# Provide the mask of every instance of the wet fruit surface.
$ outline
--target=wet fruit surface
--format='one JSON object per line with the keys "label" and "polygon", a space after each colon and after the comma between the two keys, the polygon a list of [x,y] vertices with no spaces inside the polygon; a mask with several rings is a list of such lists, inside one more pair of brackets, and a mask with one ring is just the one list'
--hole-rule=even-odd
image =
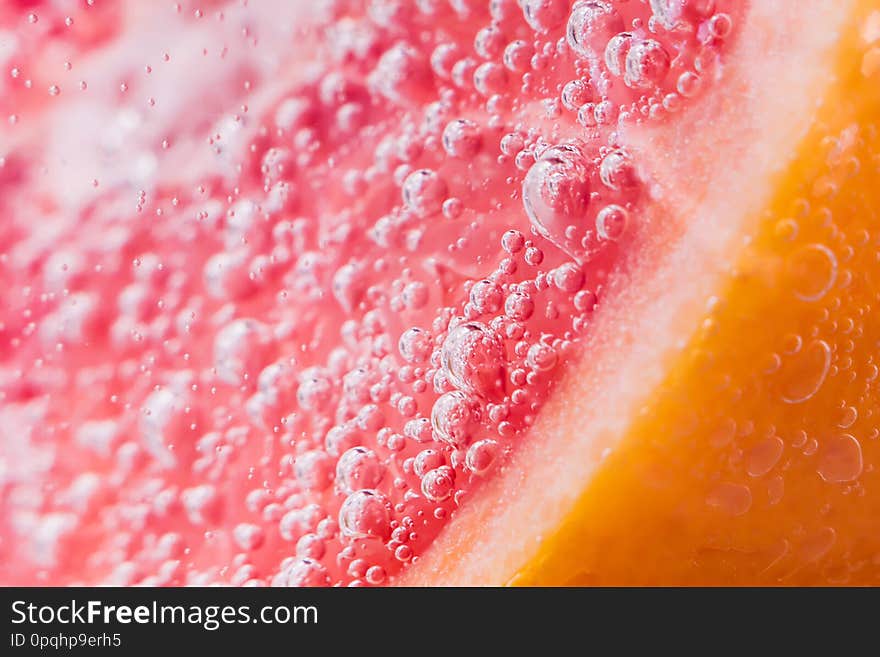
{"label": "wet fruit surface", "polygon": [[[564,382],[532,432],[566,444],[558,453],[582,455],[570,478],[537,473],[514,463],[510,471],[533,496],[529,501],[507,493],[504,511],[486,502],[464,512],[461,525],[486,527],[457,535],[455,549],[475,556],[446,561],[452,538],[439,541],[423,573],[409,573],[405,582],[422,582],[439,574],[458,582],[485,583],[508,577],[515,584],[876,584],[880,575],[876,534],[877,403],[873,345],[877,339],[870,312],[876,296],[876,237],[873,226],[876,202],[876,68],[870,65],[877,42],[875,6],[856,2],[826,25],[839,41],[814,53],[823,103],[790,132],[798,146],[781,146],[785,131],[780,124],[766,126],[774,104],[768,101],[761,130],[742,122],[729,128],[732,139],[752,134],[753,144],[739,152],[747,163],[767,162],[770,176],[722,164],[704,179],[710,183],[692,211],[690,234],[665,269],[652,270],[643,294],[652,295],[669,280],[690,273],[693,289],[679,294],[668,290],[646,312],[657,356],[649,356],[639,342],[646,324],[619,315],[606,326],[618,349],[630,349],[634,356],[606,355],[590,364],[605,373],[586,382],[573,377]],[[512,559],[485,575],[486,548],[512,536],[507,532],[524,521],[495,519],[503,515],[528,518],[536,534],[549,534],[518,549]],[[658,187],[674,182],[675,167],[694,167],[700,152],[655,157]],[[776,87],[788,77],[774,71],[774,49],[793,47],[789,36],[754,45]],[[726,188],[751,189],[757,206],[738,218],[725,211]],[[717,114],[690,113],[695,130]],[[787,81],[789,93],[818,93],[812,88]],[[632,382],[635,371],[650,381],[642,394]],[[675,209],[660,201],[653,211],[675,217]],[[567,493],[576,481],[590,481],[575,496]],[[798,30],[815,36],[808,16]],[[680,325],[692,326],[687,342],[681,340]],[[749,61],[748,43],[734,57]],[[760,84],[750,82],[750,93],[761,98]],[[710,241],[699,238],[701,215]],[[732,228],[730,247],[717,245]],[[538,505],[547,520],[527,510]],[[734,64],[727,73],[732,81],[738,77]],[[697,282],[718,275],[718,284]],[[645,138],[635,134],[633,149]],[[534,498],[545,486],[554,490]]]}
{"label": "wet fruit surface", "polygon": [[[708,99],[738,92],[727,76],[751,5],[732,1],[455,0],[298,3],[246,2],[121,3],[111,10],[96,0],[63,17],[51,2],[4,13],[4,28],[20,37],[4,59],[0,237],[0,438],[0,575],[5,583],[380,585],[419,567],[444,529],[526,450],[541,452],[533,433],[566,373],[598,377],[589,364],[604,308],[626,298],[616,292],[695,222],[669,191],[687,193],[680,169],[657,170],[656,154],[638,135],[678,137]],[[707,473],[677,511],[683,518],[736,518],[732,533],[714,537],[712,522],[690,524],[692,534],[735,573],[736,533],[755,531],[778,508],[786,551],[812,550],[809,564],[848,546],[834,517],[836,496],[866,496],[871,474],[871,216],[849,219],[873,176],[873,126],[856,103],[849,114],[824,116],[818,135],[823,161],[805,158],[742,258],[746,264],[707,315],[687,366],[680,366],[608,461],[608,485],[635,501],[644,487],[693,469]],[[637,513],[596,478],[585,496],[619,501],[613,517],[662,536],[664,489]],[[566,583],[625,578],[610,564],[551,563],[520,580]],[[614,544],[566,524],[555,541]],[[822,498],[821,521],[793,510]],[[732,336],[759,335],[744,349],[730,349]],[[868,545],[853,563],[868,563],[874,554]],[[787,328],[774,336],[754,321]],[[780,410],[765,413],[771,394]],[[738,370],[737,358],[759,370]]]}

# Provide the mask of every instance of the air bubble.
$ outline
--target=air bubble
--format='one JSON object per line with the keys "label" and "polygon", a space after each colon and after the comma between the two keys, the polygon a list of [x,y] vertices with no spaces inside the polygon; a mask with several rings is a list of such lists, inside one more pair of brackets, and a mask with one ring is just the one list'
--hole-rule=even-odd
{"label": "air bubble", "polygon": [[752,507],[752,494],[750,488],[744,485],[733,483],[722,483],[715,486],[708,496],[706,501],[709,506],[715,507],[731,516],[739,516],[745,514]]}
{"label": "air bubble", "polygon": [[406,362],[416,364],[421,363],[426,361],[431,352],[432,346],[432,339],[430,333],[418,328],[414,327],[404,331],[399,340],[398,346],[400,354]]}
{"label": "air bubble", "polygon": [[628,223],[628,213],[623,207],[613,204],[605,207],[597,214],[596,225],[597,233],[601,240],[616,241],[620,239],[626,231]]}
{"label": "air bubble", "polygon": [[591,0],[580,0],[575,5],[568,20],[566,32],[567,42],[574,52],[592,62],[598,61],[603,55],[605,46],[612,36],[622,31],[624,26],[620,15],[610,2]]}
{"label": "air bubble", "polygon": [[470,440],[474,423],[478,418],[478,407],[465,393],[458,391],[443,393],[435,402],[432,408],[431,419],[434,435],[437,439],[455,447],[467,445]]}
{"label": "air bubble", "polygon": [[316,504],[311,504],[302,508],[294,509],[284,514],[279,523],[279,531],[282,537],[288,541],[296,541],[305,534],[314,531],[321,518],[321,508]]}
{"label": "air bubble", "polygon": [[519,321],[524,321],[530,318],[534,311],[534,301],[527,293],[519,291],[513,291],[507,298],[505,302],[505,314],[512,319]]}
{"label": "air bubble", "polygon": [[265,347],[270,338],[269,330],[266,326],[254,319],[238,319],[228,324],[216,334],[214,345],[214,363],[219,379],[234,385],[240,385],[250,373],[255,380]]}
{"label": "air bubble", "polygon": [[833,252],[826,246],[819,244],[810,244],[800,248],[791,255],[788,267],[788,271],[795,296],[804,301],[813,302],[820,300],[830,291],[836,281],[838,268],[837,259]]}
{"label": "air bubble", "polygon": [[454,220],[459,218],[462,214],[464,210],[464,205],[460,198],[455,197],[444,200],[442,207],[442,214],[448,219]]}
{"label": "air bubble", "polygon": [[286,585],[292,587],[320,587],[327,586],[330,582],[330,578],[327,570],[321,563],[313,559],[307,558],[299,558],[288,569],[286,573]]}
{"label": "air bubble", "polygon": [[461,158],[471,158],[479,151],[481,144],[481,137],[479,127],[474,122],[464,119],[458,119],[447,124],[442,135],[443,147],[450,156]]}
{"label": "air bubble", "polygon": [[534,51],[532,45],[525,41],[517,40],[508,44],[504,51],[503,58],[503,62],[505,67],[514,72],[522,72],[528,70]]}
{"label": "air bubble", "polygon": [[469,447],[465,458],[465,462],[468,469],[475,474],[484,474],[492,467],[497,457],[499,448],[498,444],[495,440],[489,439],[484,439],[474,443]]}
{"label": "air bubble", "polygon": [[593,93],[588,83],[582,80],[572,80],[565,85],[561,93],[561,98],[563,106],[570,111],[577,112],[581,106],[593,99]]}
{"label": "air bubble", "polygon": [[667,30],[671,30],[677,26],[682,14],[682,9],[685,3],[681,0],[648,0],[654,16]]}
{"label": "air bubble", "polygon": [[814,340],[804,348],[783,366],[783,370],[780,375],[783,379],[781,385],[783,402],[793,404],[803,403],[815,396],[822,386],[828,374],[831,364],[831,348],[824,340]]}
{"label": "air bubble", "polygon": [[670,59],[669,55],[660,43],[654,40],[649,39],[634,43],[627,52],[625,63],[625,81],[628,86],[636,88],[649,88],[660,84],[670,69]]}
{"label": "air bubble", "polygon": [[339,524],[341,532],[349,538],[378,539],[386,540],[390,533],[390,503],[383,495],[373,490],[360,490],[352,493],[344,501],[339,512]]}
{"label": "air bubble", "polygon": [[475,283],[472,287],[469,296],[472,306],[480,313],[494,313],[501,307],[503,300],[503,294],[499,285],[491,280],[482,280]]}
{"label": "air bubble", "polygon": [[831,483],[843,483],[853,481],[859,478],[863,469],[863,460],[861,444],[855,437],[849,434],[842,434],[825,438],[821,443],[819,454],[818,472],[824,481]]}
{"label": "air bubble", "polygon": [[237,545],[243,550],[248,551],[252,551],[260,548],[264,542],[265,538],[265,533],[261,527],[257,525],[249,523],[240,523],[233,528],[233,537]]}
{"label": "air bubble", "polygon": [[548,32],[562,25],[568,16],[569,0],[522,0],[521,4],[526,21],[537,32]]}
{"label": "air bubble", "polygon": [[409,420],[404,426],[404,434],[409,438],[417,443],[425,443],[433,441],[433,431],[430,419],[422,417]]}
{"label": "air bubble", "polygon": [[525,242],[525,238],[521,232],[512,229],[505,232],[502,238],[502,248],[508,253],[512,255],[520,252],[524,248]]}
{"label": "air bubble", "polygon": [[297,400],[301,408],[308,411],[320,411],[327,407],[333,397],[333,387],[328,377],[318,368],[311,368],[301,373],[299,386],[297,390]]}
{"label": "air bubble", "polygon": [[534,370],[540,372],[545,372],[553,369],[556,365],[558,361],[558,357],[556,351],[548,345],[539,342],[532,345],[527,352],[526,361],[529,366]]}
{"label": "air bubble", "polygon": [[332,457],[322,450],[310,450],[296,457],[294,461],[294,473],[298,482],[305,490],[320,491],[325,489],[331,484],[333,469]]}
{"label": "air bubble", "polygon": [[350,493],[362,489],[373,489],[377,487],[385,475],[385,467],[375,452],[364,447],[353,447],[345,452],[339,459],[336,469],[336,486],[341,492]]}
{"label": "air bubble", "polygon": [[425,449],[418,453],[414,459],[413,470],[417,476],[422,477],[428,472],[444,465],[444,458],[441,452],[434,449]]}
{"label": "air bubble", "polygon": [[462,390],[488,396],[494,395],[502,384],[504,375],[503,371],[504,355],[503,346],[497,334],[485,325],[477,322],[472,322],[458,326],[451,330],[444,341],[441,353],[441,361],[447,377],[454,386]]}
{"label": "air bubble", "polygon": [[431,78],[428,63],[422,58],[417,49],[410,45],[402,42],[393,46],[381,56],[375,70],[370,77],[371,84],[384,96],[393,102],[398,104],[415,103],[424,98],[431,88]]}
{"label": "air bubble", "polygon": [[552,279],[555,286],[562,291],[571,294],[576,293],[583,286],[585,278],[583,271],[576,263],[565,263],[552,272]]}
{"label": "air bubble", "polygon": [[765,439],[756,445],[748,452],[747,459],[747,471],[750,476],[755,477],[760,477],[770,472],[778,462],[782,455],[784,448],[784,443],[778,436],[772,436]]}
{"label": "air bubble", "polygon": [[604,59],[606,66],[611,74],[617,77],[622,77],[626,70],[626,62],[628,54],[633,42],[633,35],[627,32],[623,32],[611,38],[606,45],[604,53]]}
{"label": "air bubble", "polygon": [[697,73],[690,71],[686,71],[680,75],[677,81],[676,86],[678,93],[687,98],[697,94],[701,85],[701,78]]}
{"label": "air bubble", "polygon": [[624,150],[615,150],[606,155],[602,161],[599,170],[601,182],[609,188],[615,190],[626,190],[631,189],[639,183],[629,155]]}
{"label": "air bubble", "polygon": [[539,233],[574,257],[580,255],[577,246],[568,237],[566,233],[569,226],[581,224],[590,202],[590,177],[588,164],[579,148],[573,144],[565,144],[548,148],[528,171],[522,186],[523,203],[532,225]]}
{"label": "air bubble", "polygon": [[485,59],[491,59],[496,57],[501,51],[504,45],[504,35],[498,27],[494,25],[490,25],[479,30],[475,37],[474,44],[474,48],[477,53]]}
{"label": "air bubble", "polygon": [[402,186],[402,193],[404,204],[420,217],[428,217],[440,213],[447,191],[447,185],[435,171],[428,169],[421,169],[408,174]]}
{"label": "air bubble", "polygon": [[480,94],[486,97],[502,93],[507,86],[508,80],[508,74],[504,67],[493,62],[486,62],[477,67],[474,73],[474,86]]}
{"label": "air bubble", "polygon": [[454,491],[455,472],[448,466],[442,466],[426,473],[421,482],[421,488],[422,492],[427,499],[436,502],[440,502],[444,501],[450,497]]}
{"label": "air bubble", "polygon": [[724,13],[718,13],[711,17],[708,24],[709,30],[713,37],[720,39],[727,37],[731,33],[733,25],[730,16]]}

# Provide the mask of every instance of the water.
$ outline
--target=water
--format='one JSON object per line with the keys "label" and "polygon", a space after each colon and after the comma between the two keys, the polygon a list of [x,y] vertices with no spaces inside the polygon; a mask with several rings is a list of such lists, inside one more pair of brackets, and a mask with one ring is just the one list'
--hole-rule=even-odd
{"label": "water", "polygon": [[[541,0],[434,3],[329,3],[319,11],[256,0],[213,4],[199,12],[126,3],[35,4],[31,21],[16,5],[0,9],[2,26],[14,26],[18,40],[3,66],[0,188],[6,224],[0,233],[0,339],[0,418],[15,429],[15,468],[3,470],[3,562],[17,564],[14,581],[35,584],[38,571],[55,583],[228,583],[254,585],[382,584],[423,552],[472,490],[514,451],[589,329],[588,315],[601,309],[603,283],[638,231],[645,186],[635,160],[615,142],[620,127],[669,119],[650,107],[686,105],[711,78],[705,52],[722,53],[737,29],[736,3],[718,0],[713,14],[699,13],[706,3]],[[855,461],[842,445],[819,447],[829,479],[852,475]],[[812,361],[792,401],[809,394],[818,380]],[[742,491],[721,491],[720,505],[744,507]],[[818,278],[804,296],[820,293]]]}

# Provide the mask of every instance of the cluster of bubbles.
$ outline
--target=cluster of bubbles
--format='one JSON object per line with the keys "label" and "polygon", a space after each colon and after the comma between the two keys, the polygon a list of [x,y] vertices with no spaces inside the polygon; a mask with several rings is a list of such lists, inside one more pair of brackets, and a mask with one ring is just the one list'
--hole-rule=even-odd
{"label": "cluster of bubbles", "polygon": [[[735,22],[736,2],[721,0],[492,0],[487,3],[372,0],[363,15],[348,3],[326,2],[320,74],[246,82],[245,90],[264,103],[215,126],[207,142],[212,174],[191,188],[110,189],[82,209],[75,225],[58,228],[71,239],[58,251],[30,243],[16,251],[16,268],[37,271],[42,281],[8,304],[18,318],[0,331],[15,347],[16,358],[40,363],[27,376],[3,362],[3,402],[8,411],[33,418],[34,450],[63,450],[68,467],[93,474],[92,480],[75,477],[54,492],[19,483],[19,491],[37,495],[25,511],[13,514],[14,533],[80,555],[76,527],[92,521],[103,533],[98,545],[90,544],[86,570],[100,582],[380,585],[421,556],[457,509],[523,438],[590,325],[607,277],[634,234],[645,184],[619,135],[631,123],[665,120],[710,79]],[[40,569],[64,569],[62,553],[47,548]],[[103,469],[116,488],[104,493],[93,481]],[[85,389],[94,403],[75,403]]]}

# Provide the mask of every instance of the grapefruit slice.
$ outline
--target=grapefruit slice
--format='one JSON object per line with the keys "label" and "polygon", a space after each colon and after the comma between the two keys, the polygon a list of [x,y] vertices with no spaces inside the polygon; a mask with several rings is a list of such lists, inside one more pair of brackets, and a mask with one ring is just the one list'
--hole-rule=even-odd
{"label": "grapefruit slice", "polygon": [[[746,19],[746,34],[718,84],[725,90],[687,111],[687,118],[671,131],[634,130],[623,133],[628,147],[640,155],[655,189],[646,212],[663,242],[647,237],[627,278],[610,291],[579,364],[574,365],[531,431],[531,441],[480,498],[462,511],[420,565],[401,576],[404,583],[527,584],[877,584],[878,547],[872,527],[880,509],[875,495],[877,446],[874,344],[878,336],[869,315],[876,298],[875,216],[877,83],[876,6],[872,3],[812,5],[782,19],[768,3],[753,3]],[[803,53],[796,66],[788,57],[794,50]]]}
{"label": "grapefruit slice", "polygon": [[[71,68],[89,79],[76,98],[52,79],[45,97],[20,87],[20,112],[3,133],[4,226],[0,227],[1,335],[0,575],[4,582],[299,585],[459,584],[876,583],[880,572],[877,517],[874,343],[876,125],[880,63],[880,8],[866,0],[801,2],[795,12],[780,2],[503,0],[499,1],[326,3],[319,12],[261,2],[184,6],[167,15],[128,2]],[[143,43],[145,20],[163,37]]]}

